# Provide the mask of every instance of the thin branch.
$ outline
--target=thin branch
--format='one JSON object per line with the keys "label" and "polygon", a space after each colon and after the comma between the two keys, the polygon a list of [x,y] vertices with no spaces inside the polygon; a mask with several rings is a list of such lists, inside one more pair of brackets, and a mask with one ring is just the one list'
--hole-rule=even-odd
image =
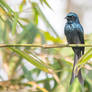
{"label": "thin branch", "polygon": [[42,44],[44,45],[40,44],[0,44],[0,47],[35,47],[46,48],[44,49],[49,48],[56,48],[69,47],[92,47],[92,44]]}

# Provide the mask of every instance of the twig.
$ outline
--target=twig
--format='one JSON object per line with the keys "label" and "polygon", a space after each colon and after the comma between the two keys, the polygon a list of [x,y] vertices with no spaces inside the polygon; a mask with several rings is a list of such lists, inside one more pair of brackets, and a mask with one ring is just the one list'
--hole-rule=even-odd
{"label": "twig", "polygon": [[92,47],[92,44],[42,44],[44,45],[40,44],[0,44],[0,47],[34,47],[47,48],[56,48],[69,47]]}

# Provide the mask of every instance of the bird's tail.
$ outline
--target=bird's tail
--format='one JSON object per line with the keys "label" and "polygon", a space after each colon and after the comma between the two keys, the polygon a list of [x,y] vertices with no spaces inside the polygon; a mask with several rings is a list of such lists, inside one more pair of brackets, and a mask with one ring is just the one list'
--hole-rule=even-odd
{"label": "bird's tail", "polygon": [[[77,76],[78,78],[80,83],[83,85],[84,83],[81,72],[81,68],[78,72],[78,70],[77,66],[75,70],[75,65],[77,64],[80,57],[81,57],[81,53],[78,54],[75,53],[74,58],[74,63],[72,73],[72,77],[70,83],[71,85],[72,83]],[[84,53],[85,52],[82,53],[83,55]]]}

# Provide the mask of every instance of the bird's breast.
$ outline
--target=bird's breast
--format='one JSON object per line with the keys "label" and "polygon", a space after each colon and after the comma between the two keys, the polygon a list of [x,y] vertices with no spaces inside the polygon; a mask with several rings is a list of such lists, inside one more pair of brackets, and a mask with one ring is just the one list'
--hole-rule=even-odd
{"label": "bird's breast", "polygon": [[65,36],[66,34],[75,33],[76,29],[77,31],[77,26],[74,22],[73,24],[66,24],[65,27]]}
{"label": "bird's breast", "polygon": [[74,24],[66,24],[65,27],[65,34],[67,39],[69,43],[73,43],[73,40],[76,39],[77,34],[78,36],[77,31],[77,25],[73,23]]}

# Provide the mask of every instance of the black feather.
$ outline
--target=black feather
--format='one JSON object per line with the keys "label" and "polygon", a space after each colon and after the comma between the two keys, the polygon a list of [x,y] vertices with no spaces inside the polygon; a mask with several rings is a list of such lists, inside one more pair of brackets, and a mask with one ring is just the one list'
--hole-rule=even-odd
{"label": "black feather", "polygon": [[[79,19],[77,15],[78,14],[76,14],[72,12],[71,12],[69,13],[68,13],[67,17],[66,15],[67,22],[65,26],[64,31],[67,41],[69,44],[84,44],[84,31],[79,21]],[[79,77],[78,78],[81,84],[84,84],[83,78],[82,77],[81,70],[78,71],[77,67],[74,71],[75,66],[78,62],[79,58],[84,54],[84,47],[72,47],[73,50],[75,55],[74,56],[74,61],[72,73],[72,77],[70,83],[70,84],[74,81],[75,77]]]}

